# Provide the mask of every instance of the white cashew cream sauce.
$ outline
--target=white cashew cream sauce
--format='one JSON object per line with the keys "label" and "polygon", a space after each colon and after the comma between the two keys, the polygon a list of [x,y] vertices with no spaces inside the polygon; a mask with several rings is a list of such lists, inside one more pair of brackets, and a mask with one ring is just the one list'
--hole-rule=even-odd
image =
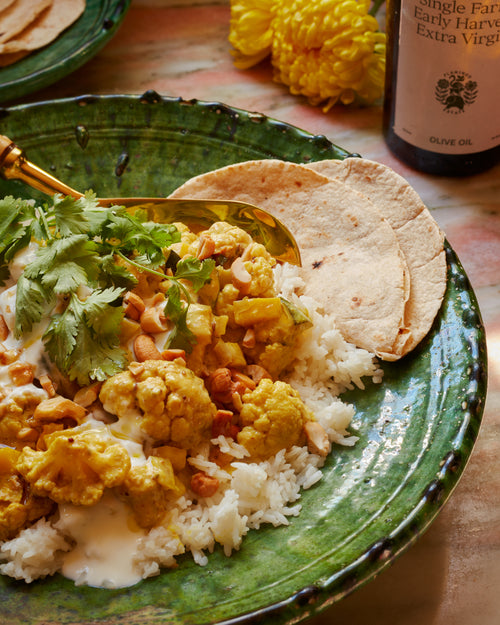
{"label": "white cashew cream sauce", "polygon": [[[74,547],[63,556],[62,574],[71,579],[78,585],[85,584],[90,586],[112,588],[129,587],[143,579],[134,564],[138,541],[148,533],[138,526],[128,506],[111,492],[107,492],[97,504],[90,507],[61,504],[58,510],[58,520],[53,524],[61,533],[70,539]],[[8,337],[2,344],[6,350],[20,350],[19,361],[31,363],[36,378],[49,372],[44,357],[42,337],[49,320],[37,325],[30,334],[16,340],[14,335],[16,295],[16,282],[26,264],[34,257],[36,246],[31,246],[16,256],[11,266],[11,279],[0,291],[0,311],[10,331]],[[147,461],[143,451],[135,415],[119,424],[104,424],[89,414],[80,428],[104,428],[108,434],[128,450],[133,466]],[[31,383],[15,387],[10,378],[8,365],[0,365],[0,402],[12,402],[16,396],[38,396],[42,400],[48,397],[46,391]]]}

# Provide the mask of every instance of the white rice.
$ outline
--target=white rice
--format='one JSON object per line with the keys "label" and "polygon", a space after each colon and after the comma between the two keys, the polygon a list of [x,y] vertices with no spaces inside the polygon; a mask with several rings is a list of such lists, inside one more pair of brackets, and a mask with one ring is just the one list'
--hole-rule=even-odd
{"label": "white rice", "polygon": [[0,559],[6,561],[0,565],[0,573],[19,579],[23,579],[29,583],[38,578],[53,574],[59,570],[62,564],[63,553],[71,550],[71,545],[61,533],[52,526],[51,522],[42,518],[31,527],[24,530],[14,539],[3,543],[0,549]]}
{"label": "white rice", "polygon": [[[211,442],[234,459],[225,469],[210,461],[208,444],[201,447],[196,456],[189,459],[191,467],[218,478],[220,485],[216,494],[209,498],[200,498],[189,492],[178,500],[161,526],[153,529],[146,535],[137,539],[131,558],[140,579],[159,574],[161,569],[175,566],[178,555],[189,552],[196,563],[202,566],[207,564],[209,555],[219,543],[227,557],[240,548],[243,539],[249,531],[259,529],[263,524],[286,525],[301,512],[301,490],[310,488],[322,478],[323,458],[299,447],[281,451],[266,461],[249,463],[247,450],[233,440],[220,436]],[[363,377],[380,383],[382,374],[372,355],[345,342],[330,315],[324,314],[315,300],[295,294],[304,285],[297,267],[281,266],[276,270],[276,281],[283,296],[297,305],[308,310],[314,325],[301,336],[293,371],[287,380],[296,389],[326,431],[332,444],[355,445],[356,437],[349,435],[348,428],[354,414],[354,407],[341,401],[338,395],[349,388],[364,388]],[[64,555],[71,548],[70,543],[54,526],[57,521],[43,519],[0,547],[0,572],[29,582],[60,570]]]}

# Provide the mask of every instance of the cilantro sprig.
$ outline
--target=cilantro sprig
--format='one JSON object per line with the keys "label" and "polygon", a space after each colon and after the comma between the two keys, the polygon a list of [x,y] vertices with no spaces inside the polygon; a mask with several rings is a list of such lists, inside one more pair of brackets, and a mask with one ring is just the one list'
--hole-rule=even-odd
{"label": "cilantro sprig", "polygon": [[214,260],[183,259],[174,266],[172,274],[167,276],[159,270],[168,260],[170,246],[180,240],[180,234],[175,226],[147,221],[142,212],[132,215],[123,207],[100,207],[94,193],[88,191],[83,198],[77,199],[57,195],[41,206],[31,201],[7,197],[0,201],[0,284],[4,284],[9,275],[9,262],[32,241],[39,245],[34,259],[29,262],[17,282],[15,335],[19,337],[29,332],[48,315],[50,320],[42,338],[49,358],[71,379],[83,385],[93,380],[103,380],[124,368],[127,356],[120,346],[119,335],[124,312],[121,304],[124,293],[137,283],[136,272],[150,272],[170,281],[164,313],[173,323],[169,345],[190,350],[195,340],[187,325],[187,313],[191,300],[190,290],[196,292],[209,281],[214,265]]}

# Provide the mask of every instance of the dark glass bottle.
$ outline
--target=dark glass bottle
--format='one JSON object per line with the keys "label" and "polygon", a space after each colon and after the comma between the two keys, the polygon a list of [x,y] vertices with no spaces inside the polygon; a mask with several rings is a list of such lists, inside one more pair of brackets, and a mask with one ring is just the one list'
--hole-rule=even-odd
{"label": "dark glass bottle", "polygon": [[387,145],[396,156],[415,169],[432,174],[451,176],[464,176],[478,173],[500,162],[500,38],[498,6],[486,0],[387,0],[387,62],[384,113],[384,135]]}

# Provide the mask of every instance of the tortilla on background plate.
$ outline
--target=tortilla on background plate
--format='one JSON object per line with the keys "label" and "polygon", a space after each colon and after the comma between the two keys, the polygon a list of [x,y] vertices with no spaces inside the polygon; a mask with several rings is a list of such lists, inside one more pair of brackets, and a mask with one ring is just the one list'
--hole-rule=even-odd
{"label": "tortilla on background plate", "polygon": [[319,300],[327,311],[335,315],[339,329],[347,340],[386,359],[395,359],[394,355],[406,338],[407,331],[404,325],[405,307],[409,292],[408,270],[393,230],[368,198],[350,187],[298,164],[272,159],[239,163],[197,176],[187,181],[172,193],[170,197],[185,198],[239,200],[259,206],[280,219],[294,234],[301,249],[303,267],[307,273],[306,293]]}
{"label": "tortilla on background plate", "polygon": [[405,323],[410,332],[408,339],[403,347],[402,356],[412,350],[427,334],[441,305],[446,286],[446,259],[444,249],[444,235],[417,193],[405,179],[385,165],[358,157],[346,159],[342,161],[330,159],[306,165],[315,171],[342,182],[361,192],[369,198],[393,228],[402,252],[407,262],[410,278],[410,295],[407,303]]}
{"label": "tortilla on background plate", "polygon": [[51,5],[34,19],[24,30],[4,43],[0,44],[0,54],[12,54],[35,50],[46,45],[55,39],[64,30],[77,20],[85,9],[85,0],[52,0]]}
{"label": "tortilla on background plate", "polygon": [[0,43],[10,40],[16,35],[20,33],[47,8],[52,4],[52,0],[16,0],[0,12]]}

